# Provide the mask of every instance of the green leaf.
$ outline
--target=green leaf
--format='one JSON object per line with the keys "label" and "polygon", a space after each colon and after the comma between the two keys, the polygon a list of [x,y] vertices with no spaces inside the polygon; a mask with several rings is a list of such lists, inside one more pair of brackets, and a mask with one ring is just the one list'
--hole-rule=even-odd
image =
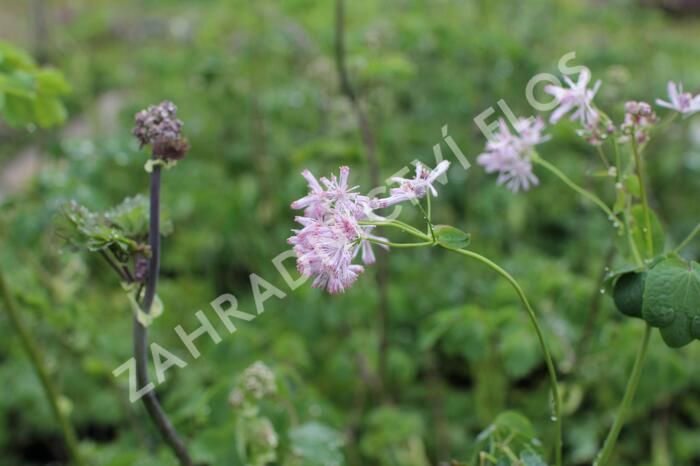
{"label": "green leaf", "polygon": [[604,279],[603,284],[604,290],[608,292],[612,292],[614,288],[615,283],[621,276],[631,272],[640,272],[644,269],[636,265],[626,265],[614,270],[609,271],[606,275]]}
{"label": "green leaf", "polygon": [[473,455],[474,462],[478,461],[479,451],[486,451],[490,452],[497,464],[504,457],[508,457],[507,451],[516,456],[520,457],[521,461],[529,461],[531,466],[539,466],[537,460],[541,461],[541,442],[536,438],[534,429],[529,419],[516,411],[505,411],[497,416],[493,423],[478,435],[476,450]]}
{"label": "green leaf", "polygon": [[65,107],[61,101],[54,97],[40,96],[35,99],[33,104],[34,118],[33,118],[40,127],[47,128],[61,124],[66,120],[68,115]]}
{"label": "green leaf", "polygon": [[4,75],[0,73],[0,92],[29,99],[33,99],[36,95],[34,85],[34,79],[32,75],[22,72],[15,72],[13,73]]}
{"label": "green leaf", "polygon": [[[146,196],[140,194],[133,197],[129,197],[117,206],[105,212],[104,216],[113,226],[120,229],[125,235],[133,238],[146,237],[149,229],[150,201]],[[173,232],[173,228],[172,222],[164,211],[161,211],[161,235],[166,236]]]}
{"label": "green leaf", "polygon": [[455,249],[462,249],[467,247],[470,243],[470,235],[452,226],[446,225],[435,225],[433,229],[437,242],[444,247]]}
{"label": "green leaf", "polygon": [[619,276],[614,284],[613,293],[613,299],[618,310],[622,313],[628,316],[642,318],[642,309],[644,288],[646,277],[646,272],[629,272]]}
{"label": "green leaf", "polygon": [[342,434],[324,425],[317,422],[310,422],[294,428],[290,432],[291,448],[293,455],[302,460],[304,465],[313,466],[324,466],[339,465],[343,463],[343,456],[342,449],[344,442]]}
{"label": "green leaf", "polygon": [[520,453],[520,460],[522,461],[524,466],[547,466],[547,464],[539,455],[532,451],[527,450]]}
{"label": "green leaf", "polygon": [[652,268],[647,275],[643,301],[643,318],[651,325],[659,328],[664,341],[671,347],[680,347],[699,337],[700,317],[700,264],[693,262],[689,264],[677,257],[669,257]]}
{"label": "green leaf", "polygon": [[32,57],[27,53],[8,42],[0,41],[0,72],[6,72],[18,69],[31,71],[35,69],[36,65]]}
{"label": "green leaf", "polygon": [[47,68],[39,71],[36,75],[36,90],[39,94],[50,97],[56,97],[68,94],[72,89],[62,74],[58,70]]}
{"label": "green leaf", "polygon": [[494,421],[494,425],[499,429],[506,431],[510,434],[523,437],[523,438],[532,439],[535,435],[534,429],[529,419],[517,411],[506,411],[499,414]]}
{"label": "green leaf", "polygon": [[9,125],[16,128],[33,122],[34,118],[34,108],[32,100],[13,94],[5,94],[5,101],[2,110],[2,114]]}

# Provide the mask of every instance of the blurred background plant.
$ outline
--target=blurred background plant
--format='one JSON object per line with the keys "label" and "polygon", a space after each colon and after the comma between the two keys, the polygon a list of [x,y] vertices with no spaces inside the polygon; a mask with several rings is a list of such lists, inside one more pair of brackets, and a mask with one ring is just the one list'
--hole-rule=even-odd
{"label": "blurred background plant", "polygon": [[[290,293],[270,260],[285,249],[292,222],[288,204],[305,192],[301,168],[325,174],[343,164],[361,168],[368,160],[352,107],[341,91],[334,63],[334,3],[305,0],[266,1],[0,0],[0,39],[31,51],[40,64],[51,63],[65,76],[65,83],[52,71],[42,79],[29,57],[0,51],[0,107],[9,125],[0,127],[0,262],[24,318],[42,347],[89,461],[102,465],[174,465],[175,459],[159,442],[140,405],[129,403],[126,381],[110,375],[131,353],[130,304],[106,267],[94,257],[67,254],[52,225],[61,204],[72,199],[96,212],[114,205],[148,182],[141,155],[129,132],[136,110],[167,98],[177,103],[192,149],[185,165],[169,173],[162,195],[175,228],[165,243],[159,292],[165,312],[150,328],[152,339],[188,362],[187,368],[170,370],[158,393],[196,459],[209,464],[246,465],[245,452],[266,452],[261,464],[414,466],[458,459],[472,465],[516,430],[521,437],[511,450],[519,460],[551,445],[545,366],[525,317],[507,285],[480,267],[439,251],[395,252],[388,262],[386,372],[379,382],[378,288],[373,280],[361,280],[343,296],[332,298],[306,285]],[[682,80],[690,92],[700,91],[700,19],[690,15],[692,5],[614,0],[355,1],[345,5],[347,71],[374,133],[382,180],[417,157],[430,165],[444,124],[472,163],[485,142],[472,119],[502,98],[519,114],[533,113],[523,97],[527,81],[538,72],[556,72],[558,59],[570,50],[604,82],[597,100],[620,101],[664,96],[667,80]],[[497,259],[523,283],[549,333],[564,386],[567,417],[565,465],[590,464],[613,419],[639,339],[639,322],[622,317],[600,291],[611,248],[608,221],[544,173],[542,186],[516,198],[478,169],[453,169],[433,215],[472,234],[472,247]],[[615,465],[685,466],[700,463],[699,344],[670,351],[654,332],[633,412],[615,453]],[[63,464],[68,457],[39,384],[4,313],[0,313],[0,374],[7,387],[0,402],[0,465]],[[667,137],[655,139],[646,152],[654,205],[676,244],[700,218],[700,121],[677,124]],[[254,310],[248,276],[254,272],[289,293],[285,300],[267,300],[266,312],[217,344],[201,342],[199,360],[189,359],[172,327],[197,328],[195,313],[224,291],[238,296],[241,310]],[[228,404],[229,396],[254,362],[263,360],[275,375],[277,393],[254,402],[257,413],[248,428],[267,433],[268,445],[238,445],[242,411]],[[596,185],[594,153],[564,124],[540,151],[582,184]],[[15,105],[29,89],[42,97],[41,108]],[[25,124],[32,118],[43,127],[69,115],[63,128],[49,130]],[[8,63],[24,63],[21,79],[7,78]],[[369,172],[355,169],[356,182],[369,185]],[[700,247],[691,243],[685,255],[698,258]],[[62,97],[68,112],[59,111],[54,98]]]}

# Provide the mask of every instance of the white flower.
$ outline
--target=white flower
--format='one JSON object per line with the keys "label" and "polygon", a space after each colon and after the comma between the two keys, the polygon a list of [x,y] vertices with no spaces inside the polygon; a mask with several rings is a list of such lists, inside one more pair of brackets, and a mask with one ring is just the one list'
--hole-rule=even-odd
{"label": "white flower", "polygon": [[433,196],[438,197],[438,192],[432,184],[449,169],[450,161],[443,160],[432,170],[428,170],[421,162],[416,163],[416,172],[415,177],[410,179],[399,177],[392,177],[390,181],[399,185],[399,187],[390,189],[390,197],[380,200],[380,206],[385,207],[397,204],[401,202],[423,198],[429,190]]}
{"label": "white flower", "polygon": [[573,110],[571,117],[571,121],[578,121],[585,127],[590,128],[597,125],[599,118],[598,112],[592,107],[592,101],[601,84],[600,79],[593,85],[592,89],[588,89],[588,85],[591,79],[591,75],[589,69],[583,69],[579,75],[578,81],[575,84],[568,76],[564,76],[564,80],[568,87],[549,85],[545,87],[545,92],[554,96],[558,103],[558,108],[554,111],[550,117],[550,123],[556,123],[565,115]]}
{"label": "white flower", "polygon": [[677,84],[671,81],[670,80],[667,86],[669,97],[669,103],[660,99],[656,100],[657,105],[674,110],[686,116],[689,116],[699,111],[700,111],[700,95],[693,96],[691,93],[683,92],[683,87],[681,83]]}

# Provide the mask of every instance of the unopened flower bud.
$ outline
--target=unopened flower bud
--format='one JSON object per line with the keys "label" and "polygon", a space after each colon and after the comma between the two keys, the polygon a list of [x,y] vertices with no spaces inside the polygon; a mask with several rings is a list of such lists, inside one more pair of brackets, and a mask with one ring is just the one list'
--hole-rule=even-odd
{"label": "unopened flower bud", "polygon": [[182,121],[176,118],[177,107],[171,101],[164,101],[158,105],[149,107],[135,115],[135,125],[132,132],[139,141],[141,146],[152,145],[153,155],[164,160],[178,160],[184,157],[189,148],[189,144],[181,135]]}
{"label": "unopened flower bud", "polygon": [[146,257],[141,254],[137,254],[134,259],[134,277],[135,281],[139,282],[143,282],[146,278],[148,273],[148,261]]}

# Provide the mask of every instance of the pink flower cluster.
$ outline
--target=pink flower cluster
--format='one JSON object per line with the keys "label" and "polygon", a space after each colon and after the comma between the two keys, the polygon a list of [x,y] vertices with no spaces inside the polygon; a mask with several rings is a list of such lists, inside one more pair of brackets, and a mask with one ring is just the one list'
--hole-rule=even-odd
{"label": "pink flower cluster", "polygon": [[[591,73],[585,67],[580,73],[576,82],[565,76],[565,86],[547,85],[544,91],[554,96],[557,105],[548,120],[554,125],[570,112],[570,120],[579,122],[582,126],[576,132],[594,146],[601,146],[608,137],[613,136],[620,142],[628,142],[633,136],[639,145],[648,142],[650,131],[659,121],[651,106],[647,102],[628,101],[625,106],[625,121],[617,128],[610,119],[594,106],[593,99],[601,86],[601,80],[596,81],[589,89],[591,82]],[[540,118],[528,120],[520,119],[513,125],[517,134],[513,134],[504,120],[499,120],[499,131],[488,141],[484,153],[480,154],[477,160],[487,173],[498,172],[497,183],[506,185],[513,192],[526,191],[540,182],[533,172],[532,158],[534,146],[548,139],[542,135],[544,124]],[[656,99],[657,105],[673,110],[687,116],[700,112],[700,94],[696,95],[683,91],[682,85],[669,81],[668,86],[669,101]]]}
{"label": "pink flower cluster", "polygon": [[539,118],[520,118],[515,124],[516,134],[512,133],[504,119],[499,119],[499,130],[487,144],[484,152],[478,156],[477,162],[482,165],[487,173],[498,172],[497,184],[504,184],[513,192],[526,191],[540,182],[534,174],[531,159],[532,148],[537,145],[549,139],[542,134],[546,124]]}
{"label": "pink flower cluster", "polygon": [[297,269],[304,276],[315,277],[312,286],[325,289],[333,294],[342,292],[354,283],[359,275],[364,271],[364,266],[352,263],[359,254],[364,264],[373,264],[376,259],[371,246],[372,241],[381,243],[387,240],[371,234],[375,226],[360,223],[364,220],[381,220],[382,218],[374,213],[375,210],[391,206],[408,200],[413,201],[424,197],[428,192],[437,197],[433,182],[448,170],[449,161],[441,161],[434,170],[428,170],[419,163],[416,167],[416,176],[412,179],[392,178],[392,182],[398,183],[399,187],[391,189],[389,197],[383,198],[370,197],[357,193],[357,186],[350,187],[348,183],[350,168],[341,166],[339,176],[323,177],[319,180],[307,169],[301,174],[308,181],[309,193],[291,204],[292,209],[304,209],[304,215],[294,218],[303,228],[294,230],[294,235],[287,240],[292,245],[297,257]]}
{"label": "pink flower cluster", "polygon": [[[648,139],[648,131],[658,122],[658,118],[654,112],[650,104],[642,101],[628,101],[625,105],[625,118],[623,123],[619,128],[624,132],[631,135],[634,131],[634,136],[638,144],[644,144]],[[628,136],[619,139],[624,142]]]}

